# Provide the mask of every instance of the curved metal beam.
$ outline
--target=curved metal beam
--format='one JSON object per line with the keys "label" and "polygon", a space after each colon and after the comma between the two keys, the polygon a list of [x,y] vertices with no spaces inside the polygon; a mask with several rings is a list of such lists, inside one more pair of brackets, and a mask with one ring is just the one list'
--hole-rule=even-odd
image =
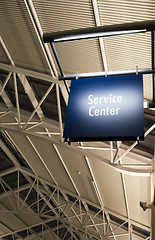
{"label": "curved metal beam", "polygon": [[[152,169],[141,169],[135,168],[125,167],[119,164],[116,164],[112,163],[107,159],[103,158],[100,156],[94,153],[88,151],[84,149],[79,148],[75,146],[70,146],[65,144],[60,141],[58,141],[51,136],[52,137],[49,137],[37,134],[33,132],[25,130],[20,131],[20,130],[12,128],[13,127],[7,126],[8,127],[2,126],[0,123],[0,129],[3,129],[7,131],[10,131],[25,135],[26,136],[30,136],[38,139],[38,138],[56,145],[57,146],[59,146],[74,152],[82,156],[86,156],[92,159],[100,161],[107,166],[112,168],[117,171],[121,173],[130,174],[128,175],[146,176],[150,176]],[[154,127],[155,129],[155,125],[153,125]],[[152,130],[153,130],[152,126],[151,129]]]}

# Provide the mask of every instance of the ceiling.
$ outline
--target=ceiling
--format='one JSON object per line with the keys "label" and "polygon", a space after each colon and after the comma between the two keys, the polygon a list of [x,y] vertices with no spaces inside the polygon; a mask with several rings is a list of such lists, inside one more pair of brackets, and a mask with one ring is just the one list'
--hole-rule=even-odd
{"label": "ceiling", "polygon": [[[145,136],[145,141],[119,141],[85,142],[66,144],[62,137],[68,99],[68,89],[70,85],[70,76],[84,73],[103,72],[108,75],[109,71],[123,71],[145,69],[153,69],[153,45],[151,39],[151,32],[94,39],[57,43],[52,46],[43,42],[43,33],[92,27],[148,20],[154,20],[155,10],[155,0],[120,0],[116,1],[110,0],[56,0],[0,0],[0,6],[0,158],[0,239],[4,240],[25,239],[35,239],[46,240],[53,239],[72,240],[107,239],[124,240],[128,239],[137,240],[142,239],[149,240],[151,231],[151,208],[144,211],[140,206],[140,202],[151,204],[154,200],[152,177],[154,160],[155,108],[144,108]],[[153,100],[153,74],[144,74],[143,78],[144,92],[144,101],[151,104]],[[60,77],[65,77],[66,81],[59,81]]]}

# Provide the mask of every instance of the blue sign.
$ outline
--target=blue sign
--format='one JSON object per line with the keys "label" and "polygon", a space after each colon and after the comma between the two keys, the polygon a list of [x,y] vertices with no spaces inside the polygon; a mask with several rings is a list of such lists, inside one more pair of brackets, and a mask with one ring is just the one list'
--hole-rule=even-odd
{"label": "blue sign", "polygon": [[133,140],[138,138],[143,139],[144,137],[144,119],[143,96],[143,80],[142,75],[129,75],[127,76],[114,76],[94,78],[89,78],[72,80],[67,111],[64,132],[64,138],[68,141],[88,141],[103,140]]}

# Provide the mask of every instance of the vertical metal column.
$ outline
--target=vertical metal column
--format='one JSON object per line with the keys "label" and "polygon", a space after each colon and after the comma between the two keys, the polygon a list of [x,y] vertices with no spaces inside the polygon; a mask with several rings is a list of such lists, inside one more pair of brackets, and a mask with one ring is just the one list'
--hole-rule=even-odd
{"label": "vertical metal column", "polygon": [[155,207],[153,204],[152,208],[152,212],[151,217],[152,218],[151,223],[151,229],[152,227],[151,232],[151,236],[150,240],[155,240]]}
{"label": "vertical metal column", "polygon": [[152,160],[153,170],[152,177],[151,175],[152,180],[151,178],[152,190],[152,199],[151,214],[151,238],[149,239],[154,240],[155,240],[155,136],[154,138],[154,156]]}
{"label": "vertical metal column", "polygon": [[[153,166],[154,172],[153,170],[152,183],[154,188],[153,189],[154,192],[153,193],[154,198],[153,201],[152,208],[151,219],[152,217],[151,222],[151,239],[154,240],[155,240],[155,136],[154,138],[154,151]],[[155,69],[154,52],[154,31],[151,31],[151,44],[152,50],[151,48],[152,60],[152,67],[153,71]],[[153,95],[153,104],[155,101],[155,77],[153,73],[152,75],[152,79]]]}
{"label": "vertical metal column", "polygon": [[[151,58],[152,62],[152,70],[154,70],[155,68],[154,53],[154,46],[155,48],[154,43],[154,31],[151,31],[151,56],[152,60]],[[153,95],[152,102],[155,103],[155,77],[153,72],[152,77],[152,86],[153,90],[152,93]]]}

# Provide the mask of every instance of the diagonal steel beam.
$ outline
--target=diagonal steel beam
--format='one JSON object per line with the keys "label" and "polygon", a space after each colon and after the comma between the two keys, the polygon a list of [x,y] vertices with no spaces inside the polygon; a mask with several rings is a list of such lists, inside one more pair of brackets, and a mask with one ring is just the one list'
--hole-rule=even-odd
{"label": "diagonal steel beam", "polygon": [[[39,20],[37,13],[32,0],[24,0],[26,6],[30,17],[36,33],[38,37],[38,39],[40,43],[44,53],[45,57],[47,60],[48,65],[52,75],[58,77],[58,71],[54,61],[50,50],[48,45],[43,43],[43,32],[42,27]],[[66,88],[64,83],[62,83],[60,89],[61,87],[61,90],[64,100],[67,106],[68,99],[68,95],[67,88]],[[58,81],[56,82],[59,84]],[[58,78],[56,79],[58,80]]]}
{"label": "diagonal steel beam", "polygon": [[[14,108],[13,105],[5,91],[3,90],[1,94],[1,96],[8,109],[11,110]],[[2,89],[2,87],[3,87],[1,83],[0,84],[0,89]]]}
{"label": "diagonal steel beam", "polygon": [[17,110],[17,114],[18,118],[19,127],[21,130],[21,119],[20,110],[19,101],[18,90],[16,77],[16,73],[13,73],[14,86],[15,92],[16,106]]}
{"label": "diagonal steel beam", "polygon": [[[119,162],[120,160],[121,159],[129,153],[138,143],[138,141],[135,141],[122,155],[115,160],[115,164]],[[152,131],[155,129],[155,122],[144,134],[145,137]]]}
{"label": "diagonal steel beam", "polygon": [[43,43],[42,39],[43,31],[40,23],[32,0],[24,0],[25,5],[30,18],[34,28],[34,30],[38,38],[40,45],[42,49],[47,62],[49,68],[52,75],[55,76],[57,75],[57,70],[54,62],[49,49],[48,46]]}
{"label": "diagonal steel beam", "polygon": [[1,90],[0,91],[0,97],[2,93],[3,92],[5,87],[9,80],[12,74],[12,72],[9,72],[8,76],[7,76],[6,80],[5,80]]}
{"label": "diagonal steel beam", "polygon": [[4,142],[0,139],[0,146],[5,153],[9,158],[16,168],[21,167],[20,163],[18,161],[11,151],[9,149]]}
{"label": "diagonal steel beam", "polygon": [[31,114],[24,127],[24,130],[26,128],[29,122],[30,122],[34,115],[40,107],[43,102],[46,98],[53,88],[55,84],[56,83],[52,83],[51,85],[46,92],[42,98],[39,102],[35,109],[34,110]]}
{"label": "diagonal steel beam", "polygon": [[[17,76],[18,74],[18,77],[20,80],[24,88],[24,89],[28,96],[34,108],[36,108],[38,104],[38,102],[32,89],[25,75],[19,74],[18,72]],[[41,120],[44,116],[42,109],[39,107],[36,112],[38,115]]]}
{"label": "diagonal steel beam", "polygon": [[[106,53],[105,49],[104,42],[103,38],[99,38],[99,42],[101,53],[104,70],[107,72],[108,71],[108,67],[107,62]],[[94,11],[94,15],[96,23],[97,26],[101,26],[100,18],[99,13],[97,0],[92,0],[93,9]]]}

